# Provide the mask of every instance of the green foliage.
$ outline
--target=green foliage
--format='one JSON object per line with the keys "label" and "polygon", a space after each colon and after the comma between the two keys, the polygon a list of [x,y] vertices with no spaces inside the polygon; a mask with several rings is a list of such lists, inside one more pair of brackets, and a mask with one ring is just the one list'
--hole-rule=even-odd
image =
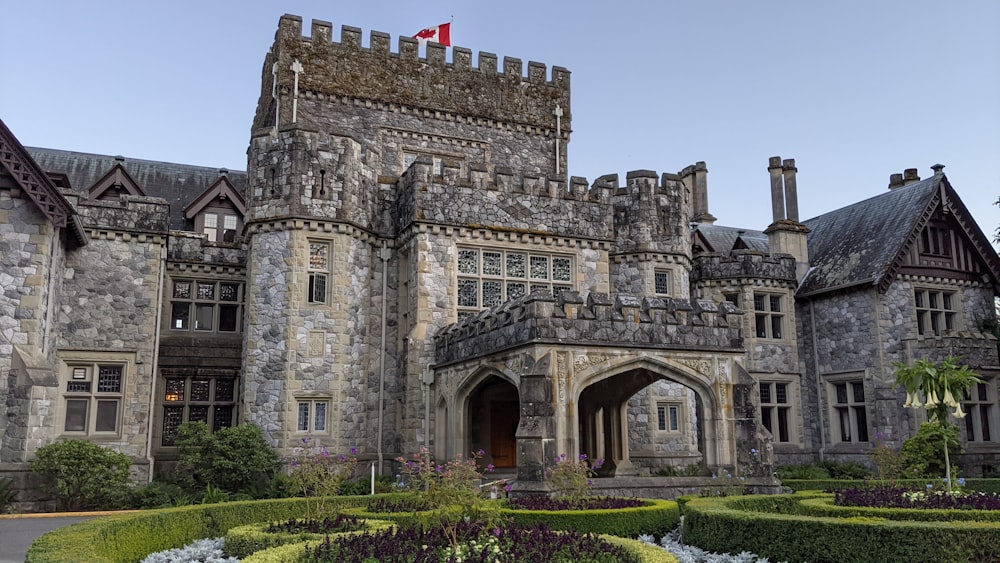
{"label": "green foliage", "polygon": [[938,364],[927,360],[918,360],[911,366],[896,362],[896,384],[903,387],[907,393],[907,400],[903,407],[914,408],[927,408],[930,419],[946,424],[949,408],[955,409],[953,415],[959,418],[964,417],[959,401],[972,386],[983,381],[977,375],[969,370],[968,366],[958,364],[958,358],[949,357]]}
{"label": "green foliage", "polygon": [[[27,554],[26,563],[130,563],[140,560],[150,553],[184,546],[198,539],[225,536],[227,531],[233,527],[260,522],[284,520],[302,515],[305,508],[305,498],[232,502],[145,511],[93,519],[58,529],[43,535],[33,543]],[[372,497],[342,497],[332,499],[331,504],[338,509],[365,505]],[[386,495],[387,499],[401,495]]]}
{"label": "green foliage", "polygon": [[637,537],[646,533],[659,537],[666,534],[680,523],[680,510],[677,502],[668,500],[644,499],[644,506],[628,508],[599,510],[560,510],[556,511],[538,510],[502,509],[501,514],[519,524],[543,523],[556,530],[574,530],[584,533],[599,533],[625,537]]}
{"label": "green foliage", "polygon": [[943,422],[927,422],[922,424],[917,434],[905,441],[901,450],[906,458],[906,465],[905,474],[909,477],[920,477],[937,478],[950,473],[946,468],[944,452],[942,444],[947,443],[951,460],[961,452],[961,445],[959,441],[957,427],[945,421]]}
{"label": "green foliage", "polygon": [[[347,495],[365,495],[370,494],[371,488],[371,483],[369,479],[363,478],[347,482],[342,484],[340,494]],[[388,475],[376,475],[375,482],[375,493],[378,494],[388,493],[394,491],[394,484],[392,476]]]}
{"label": "green foliage", "polygon": [[893,480],[901,478],[905,476],[906,463],[906,454],[900,449],[894,448],[883,439],[880,432],[872,450],[871,457],[876,469],[873,477],[880,480]]}
{"label": "green foliage", "polygon": [[745,479],[742,477],[736,477],[727,469],[723,469],[717,474],[713,474],[712,479],[709,485],[702,487],[699,491],[699,496],[732,496],[745,494]]}
{"label": "green foliage", "polygon": [[300,445],[295,450],[289,462],[289,475],[294,491],[310,500],[306,514],[306,518],[317,518],[323,513],[324,499],[341,493],[342,486],[354,473],[357,463],[356,450],[352,447],[350,455],[336,455],[329,452],[326,447],[316,442],[310,437],[303,437]]}
{"label": "green foliage", "polygon": [[70,440],[49,444],[37,450],[35,459],[31,463],[31,470],[54,477],[58,507],[67,510],[114,509],[122,507],[127,501],[130,457],[82,440]]}
{"label": "green foliage", "polygon": [[830,479],[829,471],[821,465],[817,464],[800,464],[798,465],[785,465],[776,467],[776,476],[783,482],[788,479],[803,480]]}
{"label": "green foliage", "polygon": [[251,423],[222,429],[213,434],[204,422],[186,422],[179,427],[176,441],[180,456],[177,468],[177,474],[192,481],[193,485],[203,488],[210,485],[231,493],[237,493],[245,490],[266,487],[280,466],[280,460],[264,439],[260,428]]}
{"label": "green foliage", "polygon": [[862,563],[880,563],[885,561],[946,562],[1000,561],[1000,545],[996,541],[1000,528],[1000,523],[957,521],[944,517],[930,521],[907,521],[891,520],[894,510],[876,509],[843,512],[839,517],[813,517],[800,515],[801,506],[820,498],[832,499],[831,495],[814,494],[692,499],[685,506],[684,542],[711,551],[736,553],[745,550],[774,561],[847,561]]}
{"label": "green foliage", "polygon": [[0,481],[0,514],[8,513],[7,512],[15,501],[17,496],[17,492],[14,486],[13,480],[8,478],[2,478]]}
{"label": "green foliage", "polygon": [[201,504],[212,504],[224,502],[228,502],[230,499],[230,493],[215,487],[210,484],[206,486],[205,492],[201,500]]}
{"label": "green foliage", "polygon": [[548,477],[554,488],[557,496],[573,499],[581,499],[589,496],[593,477],[597,475],[595,470],[601,467],[603,460],[598,459],[591,464],[585,454],[580,454],[577,459],[569,459],[566,454],[560,454],[556,459],[554,465],[547,469]]}
{"label": "green foliage", "polygon": [[146,509],[161,508],[183,506],[194,503],[194,499],[185,488],[177,484],[163,481],[154,481],[133,491],[131,506],[135,508]]}
{"label": "green foliage", "polygon": [[[270,524],[256,523],[232,528],[225,534],[225,548],[227,555],[243,559],[256,552],[274,547],[308,540],[314,542],[322,541],[326,537],[327,533],[305,533],[267,532],[266,529]],[[392,522],[381,520],[364,520],[365,528],[369,532],[382,530],[395,526]],[[329,535],[333,537],[345,533],[352,532],[342,532]]]}

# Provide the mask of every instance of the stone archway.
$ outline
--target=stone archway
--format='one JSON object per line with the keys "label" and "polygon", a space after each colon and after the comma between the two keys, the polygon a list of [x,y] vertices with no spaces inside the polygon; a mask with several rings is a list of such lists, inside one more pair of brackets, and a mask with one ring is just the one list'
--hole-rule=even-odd
{"label": "stone archway", "polygon": [[584,373],[576,385],[574,419],[569,421],[571,430],[575,431],[579,452],[594,458],[604,458],[604,464],[598,473],[602,476],[620,476],[636,474],[636,470],[630,460],[627,412],[629,399],[637,393],[657,381],[664,380],[678,383],[694,392],[695,400],[692,408],[697,409],[697,443],[706,465],[712,466],[731,464],[731,448],[725,447],[732,434],[724,428],[723,400],[716,396],[715,387],[707,378],[684,367],[653,358],[644,357],[629,360],[620,364]]}
{"label": "stone archway", "polygon": [[[453,406],[447,418],[448,427],[446,446],[440,449],[438,457],[442,459],[440,452],[448,452],[448,458],[460,454],[467,458],[473,452],[483,451],[482,464],[492,464],[497,468],[514,470],[517,465],[517,452],[516,431],[519,420],[519,391],[515,379],[495,369],[481,369],[469,375],[455,390],[449,401]],[[437,435],[442,434],[440,427]]]}

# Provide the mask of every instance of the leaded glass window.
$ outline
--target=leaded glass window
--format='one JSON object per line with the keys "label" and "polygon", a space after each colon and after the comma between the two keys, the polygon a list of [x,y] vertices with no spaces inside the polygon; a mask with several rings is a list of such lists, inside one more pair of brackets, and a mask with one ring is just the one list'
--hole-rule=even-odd
{"label": "leaded glass window", "polygon": [[459,317],[469,316],[484,308],[495,307],[508,300],[523,296],[529,292],[553,293],[574,288],[573,257],[535,253],[472,248],[459,248],[458,255],[457,305]]}

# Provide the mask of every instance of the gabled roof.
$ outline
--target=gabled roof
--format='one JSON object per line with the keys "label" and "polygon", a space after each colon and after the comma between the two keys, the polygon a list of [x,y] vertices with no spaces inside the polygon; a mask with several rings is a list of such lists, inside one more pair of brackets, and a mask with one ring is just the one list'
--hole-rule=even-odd
{"label": "gabled roof", "polygon": [[695,234],[697,239],[703,241],[710,246],[704,250],[714,252],[728,252],[732,250],[746,249],[764,252],[768,252],[768,236],[762,232],[750,229],[702,224],[695,226]]}
{"label": "gabled roof", "polygon": [[884,292],[893,280],[906,252],[915,241],[935,210],[941,205],[954,214],[966,237],[971,240],[981,259],[991,271],[994,285],[1000,280],[1000,263],[988,240],[973,220],[942,172],[928,178],[803,222],[809,228],[808,243],[810,269],[800,284],[797,296],[808,296],[863,284],[874,285]]}
{"label": "gabled roof", "polygon": [[117,164],[99,180],[88,189],[90,199],[98,199],[109,190],[113,188],[119,191],[124,191],[133,196],[144,196],[146,195],[142,189],[129,174],[121,164]]}
{"label": "gabled roof", "polygon": [[[164,198],[170,205],[170,228],[176,230],[190,229],[189,223],[181,211],[217,181],[222,173],[218,168],[204,167],[128,158],[122,161],[120,157],[51,149],[28,147],[27,151],[44,171],[66,174],[74,190],[84,196],[87,189],[95,184],[119,163],[123,168],[148,197]],[[236,192],[245,193],[247,183],[245,171],[227,171],[226,176]]]}
{"label": "gabled roof", "polygon": [[18,186],[54,226],[68,229],[74,236],[73,241],[78,245],[85,245],[87,240],[81,223],[74,208],[60,192],[51,179],[25,149],[1,119],[0,122],[0,164],[10,175]]}
{"label": "gabled roof", "polygon": [[187,219],[192,219],[207,206],[213,201],[218,198],[228,199],[244,219],[246,215],[246,210],[243,195],[235,189],[225,174],[211,186],[195,199],[183,210],[184,214]]}

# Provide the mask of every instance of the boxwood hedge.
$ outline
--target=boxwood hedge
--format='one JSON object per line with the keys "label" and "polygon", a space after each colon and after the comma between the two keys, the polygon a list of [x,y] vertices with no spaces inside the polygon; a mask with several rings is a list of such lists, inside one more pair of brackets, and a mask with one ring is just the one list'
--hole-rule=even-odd
{"label": "boxwood hedge", "polygon": [[916,521],[887,519],[885,513],[863,512],[845,512],[843,518],[827,516],[807,516],[799,513],[817,509],[820,504],[809,499],[832,498],[832,495],[816,494],[707,498],[691,499],[684,506],[684,542],[709,551],[737,553],[745,550],[773,560],[788,561],[881,563],[886,561],[931,562],[983,562],[1000,560],[1000,523],[953,520]]}

